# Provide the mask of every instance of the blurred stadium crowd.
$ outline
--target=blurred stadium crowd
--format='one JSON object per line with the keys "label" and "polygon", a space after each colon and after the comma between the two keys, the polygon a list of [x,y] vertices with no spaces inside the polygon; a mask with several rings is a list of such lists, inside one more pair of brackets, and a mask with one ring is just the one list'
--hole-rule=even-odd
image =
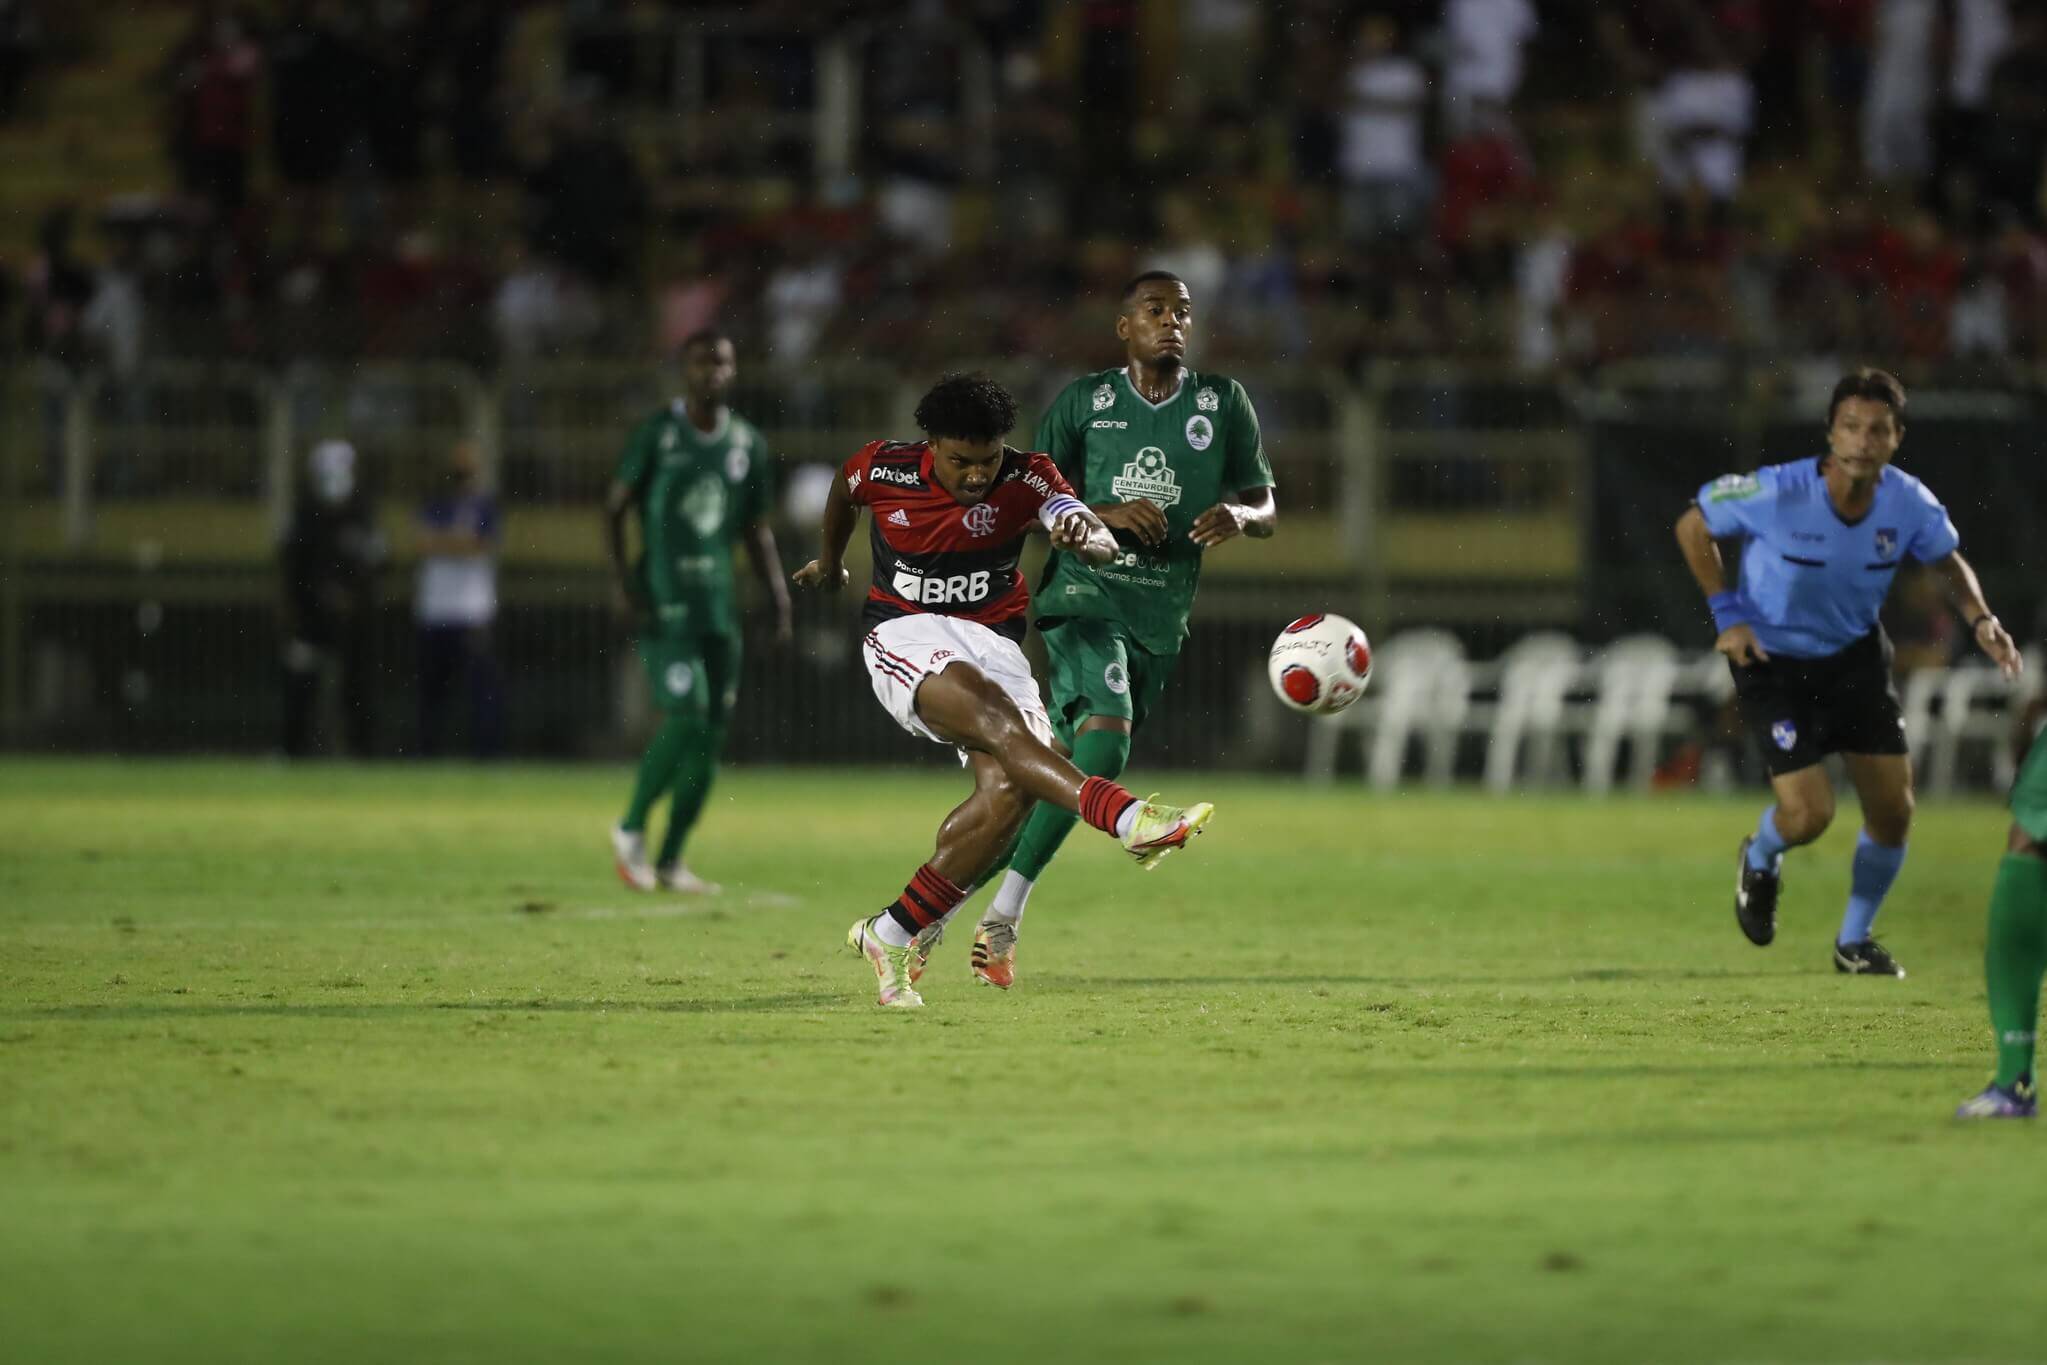
{"label": "blurred stadium crowd", "polygon": [[[1384,357],[1451,356],[1545,371],[1633,356],[1885,355],[1917,378],[2039,360],[2046,312],[2047,4],[2037,0],[1379,0],[1180,0],[770,0],[743,6],[592,0],[283,0],[198,6],[144,100],[177,180],[33,206],[41,226],[4,265],[2,345],[122,374],[155,355],[296,359],[451,357],[475,364],[659,352],[714,319],[736,332],[744,356],[786,372],[821,354],[880,360],[920,373],[962,356],[1095,356],[1104,297],[1135,266],[1165,265],[1185,276],[1210,323],[1203,361],[1306,357],[1359,370]],[[38,89],[105,40],[89,20],[42,0],[0,0],[0,119],[34,120]]]}

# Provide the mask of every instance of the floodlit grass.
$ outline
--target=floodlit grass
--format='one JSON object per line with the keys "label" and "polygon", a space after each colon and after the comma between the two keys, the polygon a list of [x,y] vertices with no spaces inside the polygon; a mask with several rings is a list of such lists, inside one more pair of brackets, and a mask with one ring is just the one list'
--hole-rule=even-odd
{"label": "floodlit grass", "polygon": [[1758,802],[1369,795],[1228,776],[1157,784],[1220,806],[1198,847],[1146,876],[1082,828],[1028,914],[1017,990],[1002,995],[967,980],[964,932],[939,950],[919,1014],[875,1009],[868,969],[839,946],[846,924],[899,890],[961,786],[956,775],[732,772],[717,790],[692,861],[731,890],[705,903],[632,896],[612,878],[604,835],[629,779],[625,771],[11,762],[0,767],[0,1360],[722,1360],[726,1361],[2037,1360],[2047,1135],[2027,1126],[1959,1127],[1946,1117],[1990,1067],[1979,970],[1983,910],[2005,823],[1995,805],[1928,802],[1881,933],[1913,973],[1904,983],[1837,978],[1825,950],[1845,892],[1853,806],[1819,849],[1792,856],[1779,945],[1758,952],[1732,923],[1733,850]]}

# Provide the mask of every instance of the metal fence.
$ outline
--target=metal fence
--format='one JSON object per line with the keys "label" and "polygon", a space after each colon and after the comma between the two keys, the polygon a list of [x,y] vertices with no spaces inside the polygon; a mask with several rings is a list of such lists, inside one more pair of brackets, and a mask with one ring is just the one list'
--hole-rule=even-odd
{"label": "metal fence", "polygon": [[[307,449],[328,436],[355,443],[396,553],[366,648],[378,681],[377,749],[395,755],[412,747],[415,668],[408,527],[448,444],[470,437],[487,453],[506,513],[496,650],[507,680],[507,740],[511,753],[571,755],[627,751],[649,719],[631,644],[607,613],[598,506],[627,429],[670,394],[656,368],[590,364],[517,367],[489,376],[455,365],[262,368],[166,362],[125,378],[22,368],[7,382],[0,463],[0,732],[14,748],[152,751],[272,749],[281,729],[275,546]],[[1715,474],[1815,452],[1825,392],[1716,366],[1622,366],[1566,381],[1437,363],[1378,370],[1364,383],[1307,369],[1236,373],[1256,402],[1280,489],[1281,535],[1214,555],[1168,708],[1147,727],[1147,762],[1297,763],[1308,731],[1263,711],[1262,653],[1279,623],[1313,609],[1349,613],[1379,636],[1424,625],[1448,629],[1478,655],[1498,654],[1531,629],[1565,630],[1591,645],[1650,630],[1694,648],[1707,643],[1703,611],[1671,544],[1671,525],[1698,485]],[[2031,442],[2047,413],[2047,383],[1916,392],[1904,460],[1946,499],[1996,603],[2013,627],[2031,626],[2044,595],[2039,533],[2047,503]],[[854,593],[799,602],[799,644],[789,651],[752,637],[731,754],[758,761],[944,761],[937,745],[913,745],[874,707],[854,649]],[[732,404],[764,430],[787,498],[774,520],[789,567],[810,556],[817,528],[801,493],[869,438],[909,433],[919,386],[884,367],[851,363],[744,375]],[[1033,421],[1070,371],[993,364]]]}

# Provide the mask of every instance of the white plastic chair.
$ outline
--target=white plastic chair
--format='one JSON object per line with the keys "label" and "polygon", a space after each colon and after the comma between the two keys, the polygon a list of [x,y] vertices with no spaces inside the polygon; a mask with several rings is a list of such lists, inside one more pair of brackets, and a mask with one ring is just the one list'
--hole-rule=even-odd
{"label": "white plastic chair", "polygon": [[1602,652],[1595,666],[1597,694],[1588,725],[1582,779],[1587,792],[1603,795],[1612,789],[1616,764],[1623,739],[1630,743],[1629,786],[1639,791],[1649,791],[1663,735],[1672,730],[1672,699],[1681,671],[1676,646],[1658,635],[1642,634],[1617,639]]}
{"label": "white plastic chair", "polygon": [[2008,680],[1987,660],[1974,660],[1946,671],[1939,716],[1931,728],[1939,737],[1939,743],[1925,760],[1926,789],[1943,795],[1954,790],[1965,746],[1987,744],[1993,785],[1998,791],[2009,787],[2017,772],[2011,743],[2017,714],[2032,694],[2034,682],[2024,675],[2016,681]]}
{"label": "white plastic chair", "polygon": [[1485,773],[1485,785],[1496,794],[1510,791],[1517,779],[1524,740],[1529,748],[1528,770],[1537,781],[1553,781],[1561,765],[1560,738],[1567,724],[1569,695],[1580,674],[1581,656],[1578,643],[1560,632],[1539,632],[1522,638],[1502,656],[1498,702],[1493,709]]}
{"label": "white plastic chair", "polygon": [[1342,713],[1316,721],[1310,733],[1303,775],[1323,783],[1333,779],[1342,741],[1348,733],[1372,733],[1366,765],[1367,778],[1375,787],[1390,788],[1399,783],[1409,740],[1419,731],[1424,741],[1427,773],[1431,783],[1447,783],[1452,775],[1457,741],[1469,703],[1470,671],[1461,642],[1447,631],[1420,628],[1396,635],[1375,650],[1373,676],[1368,694]]}

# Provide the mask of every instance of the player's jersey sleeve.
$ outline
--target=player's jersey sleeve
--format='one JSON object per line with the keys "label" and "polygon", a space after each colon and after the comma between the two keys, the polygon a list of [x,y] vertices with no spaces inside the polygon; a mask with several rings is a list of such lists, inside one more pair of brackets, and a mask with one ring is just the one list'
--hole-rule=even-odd
{"label": "player's jersey sleeve", "polygon": [[1921,563],[1931,563],[1945,558],[1959,549],[1960,537],[1947,511],[1931,491],[1922,482],[1913,491],[1922,519],[1905,551]]}
{"label": "player's jersey sleeve", "polygon": [[1036,448],[1045,454],[1070,486],[1070,491],[1083,485],[1086,450],[1084,429],[1080,419],[1080,395],[1086,387],[1086,380],[1081,380],[1067,386],[1055,399],[1042,418],[1036,434]]}
{"label": "player's jersey sleeve", "polygon": [[1033,510],[1042,516],[1048,506],[1062,499],[1078,499],[1074,489],[1053,460],[1046,453],[1032,452],[1025,455],[1025,478],[1021,481],[1037,496]]}
{"label": "player's jersey sleeve", "polygon": [[642,486],[651,468],[658,417],[644,419],[629,436],[615,473],[617,481],[636,490]]}
{"label": "player's jersey sleeve", "polygon": [[1728,474],[1709,482],[1700,489],[1696,501],[1710,533],[1716,538],[1761,535],[1768,529],[1777,498],[1777,482],[1772,469],[1764,468],[1749,474]]}
{"label": "player's jersey sleeve", "polygon": [[1223,494],[1227,496],[1242,490],[1274,485],[1274,477],[1268,460],[1263,450],[1261,428],[1254,408],[1241,385],[1232,379],[1230,383],[1231,408],[1227,438],[1228,443],[1223,466]]}
{"label": "player's jersey sleeve", "polygon": [[842,484],[851,500],[858,505],[871,505],[871,461],[883,442],[876,441],[868,444],[841,466],[840,475]]}

